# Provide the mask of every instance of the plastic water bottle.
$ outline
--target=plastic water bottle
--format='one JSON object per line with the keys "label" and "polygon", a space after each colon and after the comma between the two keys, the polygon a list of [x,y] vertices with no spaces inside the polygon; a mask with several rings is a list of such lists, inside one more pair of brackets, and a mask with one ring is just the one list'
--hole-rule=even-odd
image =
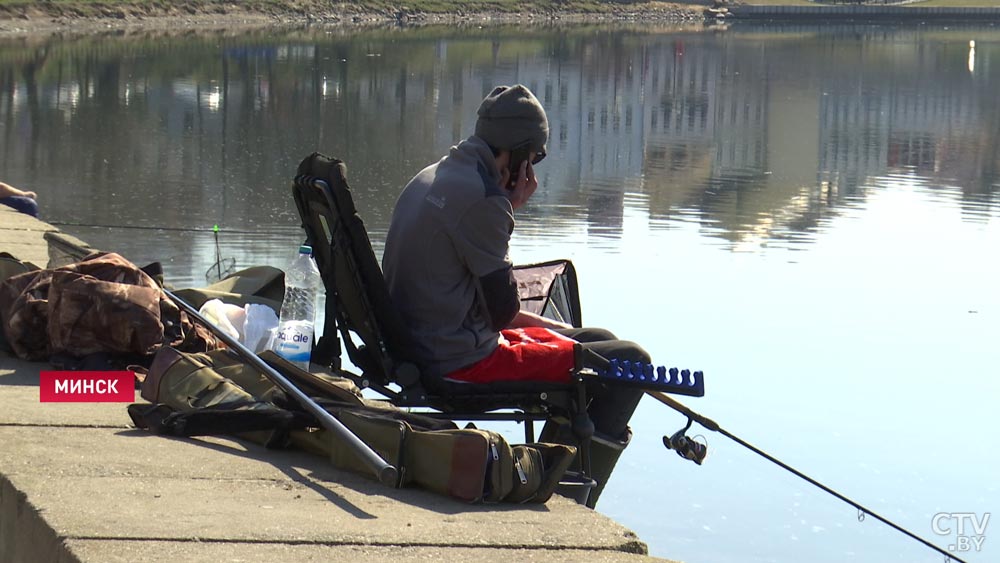
{"label": "plastic water bottle", "polygon": [[308,371],[311,353],[319,291],[323,284],[319,270],[311,256],[312,250],[310,246],[304,245],[299,247],[299,254],[285,273],[285,293],[280,312],[279,323],[274,336],[272,349],[281,356]]}

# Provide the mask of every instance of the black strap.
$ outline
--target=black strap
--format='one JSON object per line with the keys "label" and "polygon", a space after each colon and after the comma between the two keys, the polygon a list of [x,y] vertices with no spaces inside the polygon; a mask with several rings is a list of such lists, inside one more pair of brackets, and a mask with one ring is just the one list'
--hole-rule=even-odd
{"label": "black strap", "polygon": [[339,371],[341,367],[341,346],[336,324],[337,314],[336,301],[337,297],[335,292],[326,291],[325,324],[322,335],[311,353],[311,362]]}
{"label": "black strap", "polygon": [[319,425],[308,413],[282,409],[268,403],[256,402],[241,402],[222,406],[205,408],[184,412],[176,411],[165,404],[131,404],[128,408],[128,413],[136,427],[146,429],[157,435],[186,436],[226,435],[258,431],[285,431]]}

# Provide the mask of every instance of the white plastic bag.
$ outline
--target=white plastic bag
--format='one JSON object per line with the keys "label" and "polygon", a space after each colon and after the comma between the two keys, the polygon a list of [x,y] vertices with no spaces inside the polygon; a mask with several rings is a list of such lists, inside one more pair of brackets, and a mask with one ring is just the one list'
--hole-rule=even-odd
{"label": "white plastic bag", "polygon": [[278,325],[279,318],[270,307],[260,304],[247,304],[244,308],[245,313],[244,336],[242,343],[253,352],[258,353],[267,349],[273,331]]}
{"label": "white plastic bag", "polygon": [[243,329],[246,318],[246,314],[243,308],[237,306],[224,303],[218,299],[213,299],[204,303],[199,311],[201,315],[214,324],[223,332],[235,339],[243,341]]}
{"label": "white plastic bag", "polygon": [[243,307],[225,303],[218,299],[213,299],[206,302],[199,311],[201,315],[214,324],[223,332],[240,342],[254,353],[258,353],[266,349],[271,334],[278,324],[278,317],[270,307],[262,304],[248,304]]}

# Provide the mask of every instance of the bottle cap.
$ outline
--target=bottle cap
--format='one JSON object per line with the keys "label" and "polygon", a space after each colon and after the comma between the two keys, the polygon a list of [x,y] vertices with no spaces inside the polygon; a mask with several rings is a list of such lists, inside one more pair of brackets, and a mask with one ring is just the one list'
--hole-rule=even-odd
{"label": "bottle cap", "polygon": [[301,245],[299,248],[299,254],[310,254],[311,256],[312,251],[312,247],[308,245]]}

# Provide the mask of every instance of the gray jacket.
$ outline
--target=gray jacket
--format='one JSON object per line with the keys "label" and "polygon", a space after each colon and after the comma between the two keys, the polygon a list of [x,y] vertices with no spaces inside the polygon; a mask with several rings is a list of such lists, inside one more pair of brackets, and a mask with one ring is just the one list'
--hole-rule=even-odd
{"label": "gray jacket", "polygon": [[414,338],[416,358],[431,375],[442,376],[483,359],[498,346],[499,328],[510,322],[518,309],[516,286],[513,280],[508,249],[514,221],[511,203],[501,187],[493,155],[488,145],[478,137],[472,136],[451,149],[448,155],[418,173],[404,188],[396,204],[388,234],[383,259],[383,270],[391,297]]}

